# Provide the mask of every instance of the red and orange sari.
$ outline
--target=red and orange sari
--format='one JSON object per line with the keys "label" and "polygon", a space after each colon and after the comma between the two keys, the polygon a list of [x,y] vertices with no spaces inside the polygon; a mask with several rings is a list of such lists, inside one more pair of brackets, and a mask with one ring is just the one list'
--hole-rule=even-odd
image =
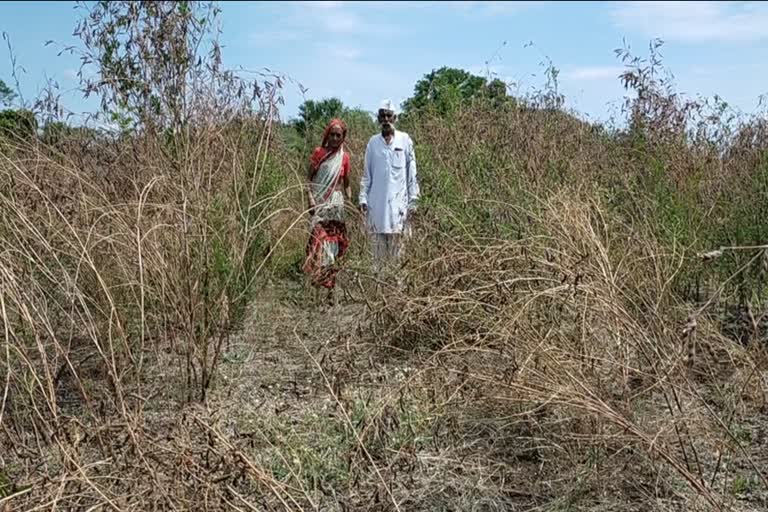
{"label": "red and orange sari", "polygon": [[[314,200],[315,208],[310,224],[311,235],[307,247],[303,271],[311,276],[313,285],[331,289],[335,287],[338,264],[347,251],[349,244],[344,216],[344,197],[338,186],[349,173],[350,165],[348,153],[344,150],[344,141],[346,134],[346,125],[340,120],[334,119],[325,130],[321,147],[316,148],[310,159],[312,172],[310,178],[310,192]],[[328,149],[328,136],[333,125],[341,126],[343,135],[342,142],[337,150]]]}

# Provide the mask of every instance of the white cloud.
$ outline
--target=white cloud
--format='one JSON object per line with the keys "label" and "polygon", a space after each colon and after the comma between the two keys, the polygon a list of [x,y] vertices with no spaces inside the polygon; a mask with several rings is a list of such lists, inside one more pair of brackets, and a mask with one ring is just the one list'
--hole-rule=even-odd
{"label": "white cloud", "polygon": [[544,2],[528,1],[517,1],[515,2],[505,1],[499,2],[483,2],[487,14],[515,14],[529,8],[536,7],[544,5]]}
{"label": "white cloud", "polygon": [[[349,2],[327,1],[325,2],[298,2],[293,5],[293,10],[289,10],[286,15],[263,31],[254,31],[250,36],[250,42],[257,46],[271,46],[303,40],[323,38],[333,36],[371,35],[375,36],[387,34],[392,35],[397,32],[397,28],[388,27],[369,21],[371,13],[363,9],[355,9]],[[364,3],[357,8],[369,5]]]}
{"label": "white cloud", "polygon": [[360,49],[349,46],[337,45],[332,46],[318,46],[318,50],[331,56],[331,57],[346,60],[355,60],[362,56],[362,52]]}
{"label": "white cloud", "polygon": [[343,6],[345,2],[341,1],[302,1],[304,2],[299,2],[302,6],[311,8],[320,9],[335,9]]}
{"label": "white cloud", "polygon": [[279,45],[284,43],[297,41],[301,39],[303,34],[300,30],[280,29],[278,30],[269,30],[252,33],[249,38],[251,43],[260,46]]}
{"label": "white cloud", "polygon": [[348,11],[342,11],[330,10],[326,12],[317,13],[319,21],[328,32],[336,34],[370,33],[373,27],[355,13]]}
{"label": "white cloud", "polygon": [[74,81],[78,79],[78,74],[77,70],[73,69],[67,69],[63,71],[63,76],[66,80],[73,81]]}
{"label": "white cloud", "polygon": [[566,79],[576,81],[587,81],[613,79],[617,79],[624,70],[624,68],[617,66],[589,66],[587,67],[581,67],[572,69],[564,72],[562,76]]}
{"label": "white cloud", "polygon": [[[375,6],[377,3],[332,1],[298,2],[304,8],[298,15],[302,20],[311,19],[311,27],[321,27],[331,34],[374,34],[379,35],[392,32],[392,27],[386,28],[377,23],[372,23],[368,21],[369,16],[364,16],[371,6]],[[306,8],[310,11],[309,16],[306,15]]]}
{"label": "white cloud", "polygon": [[768,5],[761,2],[710,2],[698,1],[688,2],[678,1],[654,2],[628,2],[616,3],[611,14],[615,24],[620,28],[638,32],[649,37],[659,37],[663,39],[692,42],[714,41],[743,42],[768,39]]}
{"label": "white cloud", "polygon": [[451,2],[446,2],[444,5],[453,9],[464,12],[472,11],[486,15],[506,15],[515,14],[529,8],[537,6],[544,5],[544,2],[528,1],[455,1]]}

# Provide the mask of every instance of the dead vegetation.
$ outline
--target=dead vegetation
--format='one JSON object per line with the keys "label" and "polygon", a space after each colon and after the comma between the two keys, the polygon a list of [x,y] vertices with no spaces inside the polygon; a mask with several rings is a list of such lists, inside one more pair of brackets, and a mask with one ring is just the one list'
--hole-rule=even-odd
{"label": "dead vegetation", "polygon": [[[201,27],[183,28],[204,18],[197,4],[162,2],[152,8],[115,2],[90,15],[80,28],[89,59],[103,64],[106,103],[133,107],[112,112],[134,118],[118,135],[72,134],[50,141],[4,142],[0,159],[0,341],[0,510],[752,510],[767,507],[765,290],[767,146],[763,121],[712,117],[707,105],[680,101],[641,61],[631,60],[625,82],[641,94],[629,106],[630,128],[618,132],[587,124],[559,109],[556,91],[502,107],[474,103],[443,117],[413,116],[406,127],[416,141],[424,200],[402,270],[402,288],[369,277],[365,238],[351,211],[354,250],[341,279],[346,301],[326,311],[307,304],[306,292],[290,273],[306,239],[299,178],[305,157],[287,150],[274,114],[279,101],[279,80],[246,82],[218,68],[218,48]],[[143,26],[152,36],[114,62],[102,60],[110,29],[138,38]],[[125,87],[125,70],[139,67],[148,88]],[[165,68],[157,57],[170,46],[179,60]],[[355,162],[368,134],[354,134]],[[735,303],[742,314],[727,320]]]}
{"label": "dead vegetation", "polygon": [[498,464],[506,464],[529,451],[538,463],[537,480],[527,482],[527,489],[540,498],[547,496],[552,504],[564,495],[574,499],[574,482],[579,482],[584,497],[632,495],[648,507],[658,500],[687,501],[697,495],[714,509],[731,509],[729,486],[735,476],[722,468],[736,466],[762,480],[765,469],[755,446],[741,444],[733,429],[765,413],[765,348],[754,344],[746,347],[721,335],[707,311],[694,311],[671,291],[670,282],[682,266],[692,264],[681,254],[666,250],[649,236],[637,238],[626,227],[607,217],[601,204],[575,193],[564,193],[550,197],[531,229],[540,234],[515,241],[499,240],[476,246],[439,234],[424,247],[423,266],[412,266],[407,293],[389,292],[376,314],[380,329],[390,329],[389,337],[402,349],[431,347],[434,372],[452,377],[454,394],[446,409],[471,415],[475,421],[505,426],[493,433],[515,440]]}

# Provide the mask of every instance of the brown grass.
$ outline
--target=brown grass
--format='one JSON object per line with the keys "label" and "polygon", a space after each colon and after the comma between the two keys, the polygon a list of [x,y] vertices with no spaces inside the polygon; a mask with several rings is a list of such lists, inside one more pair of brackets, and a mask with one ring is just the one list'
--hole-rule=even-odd
{"label": "brown grass", "polygon": [[[194,93],[187,123],[169,139],[161,130],[106,137],[71,135],[50,142],[4,143],[0,160],[0,309],[3,318],[0,363],[0,510],[748,510],[765,505],[768,461],[765,456],[765,271],[766,137],[764,121],[749,119],[732,124],[708,117],[708,106],[678,101],[638,67],[627,82],[644,93],[629,109],[630,130],[612,132],[532,101],[502,106],[468,105],[444,117],[412,115],[405,128],[414,136],[424,199],[403,266],[404,287],[371,279],[362,220],[349,210],[353,247],[340,281],[348,301],[324,311],[311,306],[294,274],[307,237],[302,191],[307,155],[290,146],[286,129],[273,121],[274,96],[264,100],[262,111],[248,111],[205,88]],[[368,133],[351,132],[355,190]],[[734,336],[723,317],[734,301],[749,312]]]}
{"label": "brown grass", "polygon": [[596,495],[621,493],[650,479],[667,475],[653,495],[676,494],[679,481],[716,509],[729,508],[715,483],[723,458],[739,457],[760,476],[764,470],[738,442],[730,429],[735,417],[750,418],[764,407],[764,385],[755,369],[765,366],[764,349],[743,347],[719,334],[706,313],[701,311],[694,334],[681,335],[691,309],[671,292],[670,282],[681,266],[695,264],[655,243],[651,237],[638,238],[626,227],[607,218],[600,203],[571,190],[548,199],[532,230],[539,234],[516,241],[501,240],[475,245],[437,234],[426,244],[413,243],[423,265],[411,265],[407,292],[388,292],[374,315],[398,347],[432,347],[435,372],[454,374],[463,387],[448,407],[456,412],[480,409],[484,419],[515,424],[525,417],[538,432],[535,448],[548,474],[557,476],[560,482],[537,491],[544,495],[568,494],[567,487],[587,463],[590,468],[587,489]]}

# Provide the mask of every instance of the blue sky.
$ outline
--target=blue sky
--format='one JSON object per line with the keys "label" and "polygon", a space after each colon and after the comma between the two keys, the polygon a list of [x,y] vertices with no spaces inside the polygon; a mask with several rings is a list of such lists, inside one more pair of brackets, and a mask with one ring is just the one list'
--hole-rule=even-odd
{"label": "blue sky", "polygon": [[[560,85],[568,106],[593,119],[605,119],[625,94],[617,77],[623,68],[612,51],[627,42],[634,54],[646,56],[649,41],[657,36],[666,41],[661,53],[676,77],[679,91],[692,96],[718,94],[740,110],[754,112],[760,95],[768,93],[768,3],[747,2],[324,2],[221,2],[225,65],[255,70],[265,68],[285,74],[308,89],[304,97],[295,83],[285,84],[283,118],[293,117],[304,98],[340,97],[346,104],[373,111],[382,97],[402,101],[412,94],[414,83],[430,70],[445,66],[460,67],[481,75],[491,72],[522,92],[545,82],[541,63],[546,55],[560,71]],[[59,46],[43,46],[48,39],[64,45],[77,43],[72,34],[78,15],[71,2],[1,2],[0,7],[0,30],[9,34],[18,62],[27,71],[21,75],[21,88],[27,98],[37,95],[47,76],[59,81],[66,107],[78,113],[96,103],[84,101],[75,90],[78,59],[68,55],[57,56]],[[12,84],[7,48],[3,46],[0,58],[0,78]]]}

